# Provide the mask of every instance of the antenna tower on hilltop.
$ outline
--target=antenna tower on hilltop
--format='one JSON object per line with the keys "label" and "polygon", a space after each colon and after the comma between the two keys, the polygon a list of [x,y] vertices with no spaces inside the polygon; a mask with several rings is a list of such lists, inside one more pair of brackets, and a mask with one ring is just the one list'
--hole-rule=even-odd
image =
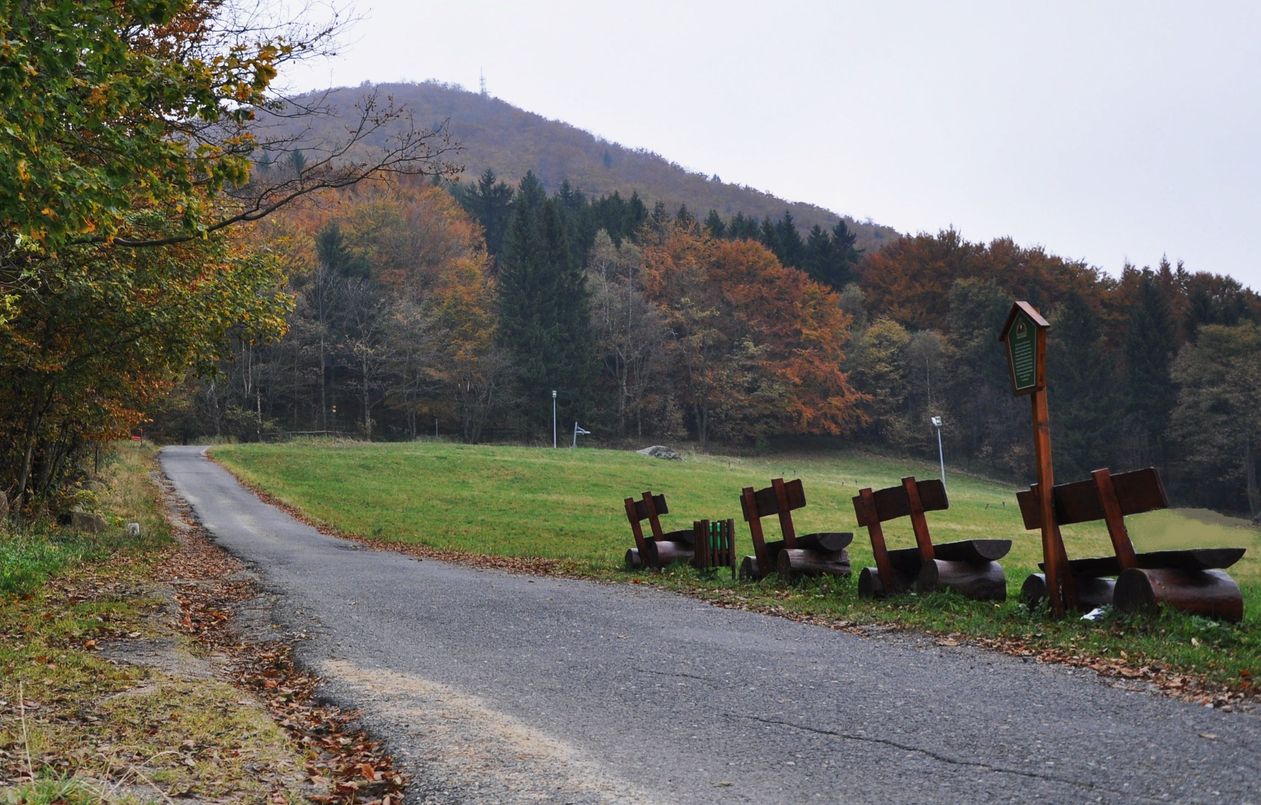
{"label": "antenna tower on hilltop", "polygon": [[479,69],[480,79],[480,92],[481,96],[485,97],[488,95],[487,90],[486,79],[484,74],[484,70]]}

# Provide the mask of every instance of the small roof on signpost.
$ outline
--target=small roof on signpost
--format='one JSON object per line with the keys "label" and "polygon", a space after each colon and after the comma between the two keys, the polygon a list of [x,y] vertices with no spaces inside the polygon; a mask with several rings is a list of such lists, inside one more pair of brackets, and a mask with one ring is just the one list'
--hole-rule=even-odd
{"label": "small roof on signpost", "polygon": [[1017,395],[1024,395],[1044,386],[1044,373],[1045,332],[1050,324],[1026,301],[1018,301],[1013,304],[998,339],[1006,345],[1005,352],[1008,360],[1013,393]]}

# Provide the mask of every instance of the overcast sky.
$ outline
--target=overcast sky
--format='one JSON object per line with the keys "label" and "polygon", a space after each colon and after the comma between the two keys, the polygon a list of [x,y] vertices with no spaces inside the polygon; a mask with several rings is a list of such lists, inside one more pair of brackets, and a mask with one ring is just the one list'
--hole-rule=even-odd
{"label": "overcast sky", "polygon": [[522,2],[358,0],[356,22],[337,58],[288,73],[290,86],[307,89],[375,82],[442,80],[476,90],[483,72],[490,95],[631,147],[644,147],[697,171],[912,232],[954,227],[972,241],[1004,235],[1117,273],[1125,262],[1154,266],[1163,254],[1194,269],[1226,273],[1261,291],[1261,2],[794,2],[658,2]]}

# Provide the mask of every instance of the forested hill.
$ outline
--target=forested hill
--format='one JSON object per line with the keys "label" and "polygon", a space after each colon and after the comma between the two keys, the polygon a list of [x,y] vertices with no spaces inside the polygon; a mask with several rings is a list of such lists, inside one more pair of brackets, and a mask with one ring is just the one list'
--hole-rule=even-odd
{"label": "forested hill", "polygon": [[[872,251],[896,239],[899,233],[889,227],[853,219],[810,204],[786,201],[756,189],[722,182],[719,178],[692,172],[656,154],[608,142],[576,127],[517,108],[501,100],[433,82],[423,83],[364,85],[333,90],[327,101],[329,108],[339,113],[324,125],[338,126],[338,119],[354,120],[353,107],[374,91],[411,110],[417,126],[435,126],[447,120],[453,139],[463,146],[457,160],[466,167],[461,182],[469,184],[488,168],[509,185],[515,185],[531,169],[549,193],[557,191],[564,180],[591,197],[617,192],[627,198],[636,191],[649,207],[661,200],[672,213],[682,204],[701,219],[713,208],[726,220],[738,213],[756,219],[781,219],[787,210],[804,233],[816,224],[828,231],[843,217],[857,238],[856,247]],[[311,133],[318,139],[318,128]]]}

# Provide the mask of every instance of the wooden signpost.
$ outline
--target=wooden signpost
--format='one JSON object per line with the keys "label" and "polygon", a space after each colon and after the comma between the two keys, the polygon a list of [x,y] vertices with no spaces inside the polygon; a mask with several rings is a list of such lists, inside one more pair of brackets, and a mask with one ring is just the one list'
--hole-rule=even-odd
{"label": "wooden signpost", "polygon": [[1054,482],[1045,373],[1046,335],[1049,324],[1028,302],[1019,301],[1014,303],[1000,334],[1009,366],[1013,393],[1018,396],[1030,395],[1032,407],[1032,419],[1038,482],[1041,492],[1039,501],[1042,543],[1048,595],[1056,618],[1062,617],[1066,609],[1075,607],[1075,590],[1070,574],[1065,547],[1054,516],[1053,490]]}

